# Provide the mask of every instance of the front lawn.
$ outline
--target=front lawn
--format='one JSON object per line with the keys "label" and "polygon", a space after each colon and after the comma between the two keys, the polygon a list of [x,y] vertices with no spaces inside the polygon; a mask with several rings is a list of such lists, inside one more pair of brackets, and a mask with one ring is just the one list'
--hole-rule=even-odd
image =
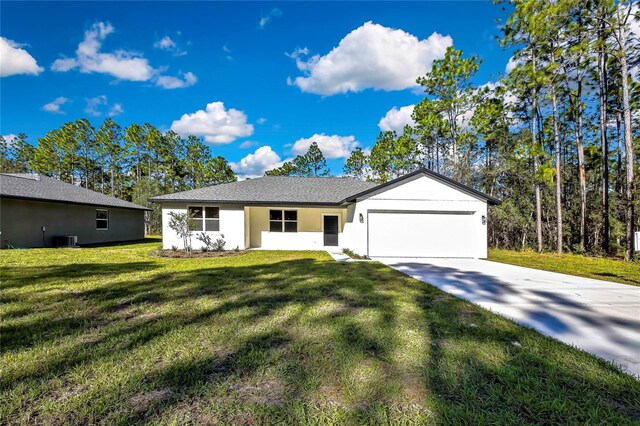
{"label": "front lawn", "polygon": [[325,252],[251,252],[233,257],[198,259],[170,259],[150,256],[158,241],[109,247],[1,251],[2,307],[0,362],[0,424],[129,424],[134,422],[211,424],[334,423],[465,424],[590,423],[629,424],[640,421],[640,382],[606,363],[374,262],[335,263]]}
{"label": "front lawn", "polygon": [[497,249],[489,249],[488,260],[525,267],[550,271],[596,279],[640,286],[640,261],[628,262],[615,259],[589,257],[575,254],[539,253],[532,251],[516,251]]}

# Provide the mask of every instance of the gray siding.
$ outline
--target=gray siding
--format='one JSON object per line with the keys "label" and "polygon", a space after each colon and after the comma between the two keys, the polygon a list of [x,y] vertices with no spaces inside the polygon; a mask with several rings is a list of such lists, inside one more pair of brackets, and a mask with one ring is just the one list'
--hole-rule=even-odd
{"label": "gray siding", "polygon": [[[15,248],[24,247],[43,247],[43,238],[41,227],[45,225],[46,229],[44,241],[47,247],[53,247],[53,236],[74,235],[78,237],[78,244],[90,244],[134,240],[144,238],[144,211],[140,210],[72,204],[43,201],[37,201],[7,198],[2,197],[0,201],[0,216],[1,246],[5,247],[8,240]],[[96,230],[96,209],[105,209],[109,211],[109,230]]]}

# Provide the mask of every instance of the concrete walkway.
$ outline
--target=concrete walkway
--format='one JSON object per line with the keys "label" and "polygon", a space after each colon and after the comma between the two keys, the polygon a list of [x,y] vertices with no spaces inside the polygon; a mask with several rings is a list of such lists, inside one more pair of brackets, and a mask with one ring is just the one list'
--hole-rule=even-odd
{"label": "concrete walkway", "polygon": [[343,262],[349,262],[354,260],[350,258],[350,257],[342,252],[338,249],[334,249],[328,249],[326,250],[331,257],[336,261]]}
{"label": "concrete walkway", "polygon": [[377,260],[413,277],[523,324],[530,326],[547,335],[618,364],[624,370],[640,378],[640,287],[614,283],[531,269],[482,260],[466,259],[440,259],[378,258]]}

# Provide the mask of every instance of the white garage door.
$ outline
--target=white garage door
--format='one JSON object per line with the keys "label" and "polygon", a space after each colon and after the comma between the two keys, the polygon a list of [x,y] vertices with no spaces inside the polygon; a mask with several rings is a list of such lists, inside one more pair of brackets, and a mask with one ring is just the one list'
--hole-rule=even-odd
{"label": "white garage door", "polygon": [[471,241],[474,237],[474,212],[416,211],[411,212],[403,211],[385,211],[383,212],[369,212],[368,219],[369,256],[376,257],[474,257],[474,245]]}

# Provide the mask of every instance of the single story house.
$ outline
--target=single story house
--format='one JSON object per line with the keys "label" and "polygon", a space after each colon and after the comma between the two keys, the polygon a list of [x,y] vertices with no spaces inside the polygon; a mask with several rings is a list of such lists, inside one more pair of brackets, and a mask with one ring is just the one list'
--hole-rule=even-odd
{"label": "single story house", "polygon": [[[168,226],[170,212],[189,212],[196,222],[196,233],[205,232],[215,238],[222,237],[226,242],[226,248],[244,248],[311,250],[330,248],[347,248],[359,254],[374,257],[456,257],[483,258],[487,256],[487,206],[501,203],[497,199],[427,169],[422,169],[383,184],[377,184],[344,177],[263,177],[160,196],[149,199],[162,205],[163,247],[167,249],[174,247],[182,248],[182,240]],[[197,249],[203,244],[196,238],[192,238],[193,247]]]}
{"label": "single story house", "polygon": [[80,244],[90,244],[134,240],[144,238],[144,214],[148,208],[45,176],[33,173],[0,173],[0,240],[3,248],[52,247],[59,245],[67,245],[70,239]]}

